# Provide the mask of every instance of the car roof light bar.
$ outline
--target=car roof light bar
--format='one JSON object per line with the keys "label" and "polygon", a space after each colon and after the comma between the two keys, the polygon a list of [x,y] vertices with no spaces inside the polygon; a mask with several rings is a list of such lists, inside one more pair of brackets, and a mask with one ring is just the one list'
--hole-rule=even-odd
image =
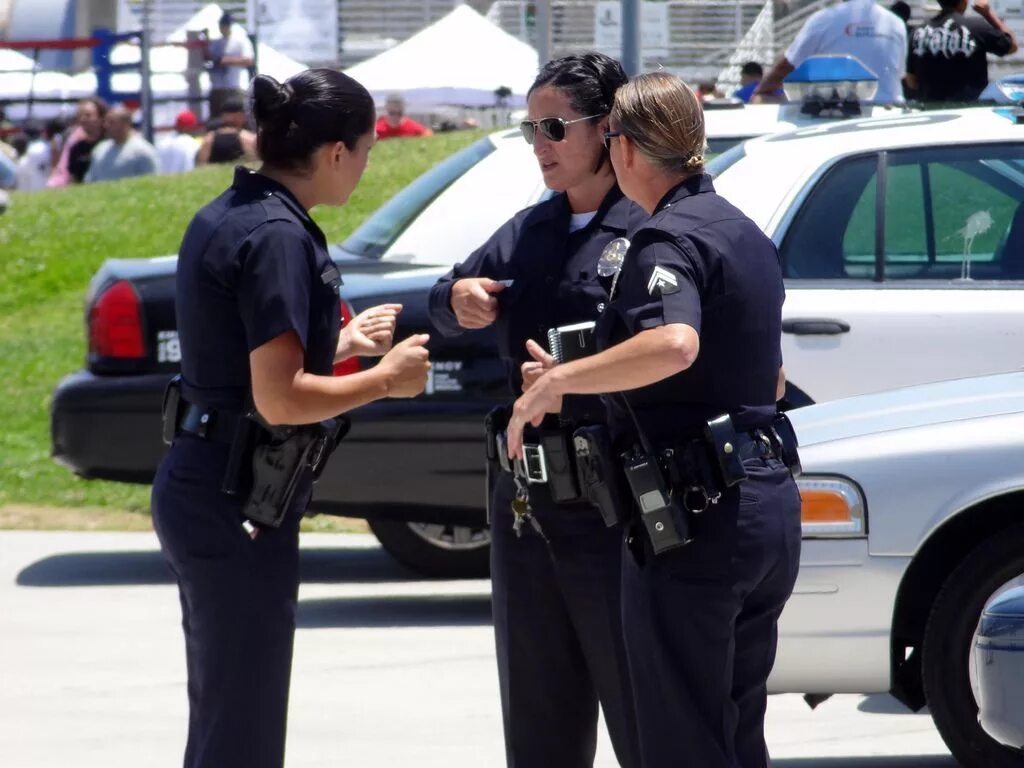
{"label": "car roof light bar", "polygon": [[855,57],[847,55],[809,57],[786,78],[783,84],[784,91],[788,100],[801,104],[801,113],[817,117],[854,117],[862,114],[862,104],[873,100],[877,92],[878,77]]}

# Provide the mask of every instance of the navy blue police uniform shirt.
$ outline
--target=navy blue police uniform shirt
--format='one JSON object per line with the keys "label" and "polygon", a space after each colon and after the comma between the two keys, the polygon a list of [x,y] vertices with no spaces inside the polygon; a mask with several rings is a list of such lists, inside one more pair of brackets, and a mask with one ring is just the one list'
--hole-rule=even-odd
{"label": "navy blue police uniform shirt", "polygon": [[[696,329],[700,341],[698,357],[689,369],[654,384],[624,394],[652,442],[699,436],[705,422],[728,411],[738,429],[747,430],[768,424],[776,408],[775,394],[781,359],[781,311],[784,298],[783,278],[777,248],[750,219],[716,193],[710,176],[696,174],[668,192],[659,203],[650,219],[633,233],[614,294],[598,326],[598,343],[602,350],[644,331],[668,324],[686,324]],[[636,429],[620,395],[606,398],[612,430],[617,440],[634,439]]]}
{"label": "navy blue police uniform shirt", "polygon": [[176,281],[176,314],[182,357],[183,396],[201,407],[240,411],[246,407],[251,383],[248,353],[283,333],[293,330],[304,348],[304,369],[317,375],[331,375],[340,327],[339,274],[330,258],[323,233],[300,204],[285,187],[267,177],[243,167],[237,167],[231,187],[197,213],[186,232],[179,254]]}
{"label": "navy blue police uniform shirt", "polygon": [[[522,391],[521,364],[532,359],[525,350],[526,341],[531,338],[547,349],[547,330],[553,327],[597,320],[608,301],[607,285],[597,274],[597,261],[606,245],[646,219],[646,213],[623,196],[618,187],[610,189],[591,222],[570,234],[571,210],[566,195],[559,194],[522,211],[495,232],[488,241],[436,283],[429,293],[429,310],[432,321],[441,333],[449,337],[464,332],[450,306],[452,285],[459,279],[477,277],[515,281],[496,296],[499,306],[496,328],[500,358],[506,363],[510,393],[515,397]],[[568,396],[563,399],[562,417],[576,423],[605,421],[605,409],[597,396]]]}

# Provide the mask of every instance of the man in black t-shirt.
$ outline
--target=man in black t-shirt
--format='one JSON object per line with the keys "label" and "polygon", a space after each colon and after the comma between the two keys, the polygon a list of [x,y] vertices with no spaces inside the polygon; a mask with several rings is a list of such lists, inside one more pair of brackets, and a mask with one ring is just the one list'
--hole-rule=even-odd
{"label": "man in black t-shirt", "polygon": [[917,89],[918,97],[923,101],[975,101],[988,84],[987,53],[1002,57],[1015,52],[1018,46],[1015,37],[1002,20],[991,10],[988,0],[977,0],[972,6],[979,16],[964,17],[968,0],[938,0],[942,12],[914,31],[910,46],[909,84]]}

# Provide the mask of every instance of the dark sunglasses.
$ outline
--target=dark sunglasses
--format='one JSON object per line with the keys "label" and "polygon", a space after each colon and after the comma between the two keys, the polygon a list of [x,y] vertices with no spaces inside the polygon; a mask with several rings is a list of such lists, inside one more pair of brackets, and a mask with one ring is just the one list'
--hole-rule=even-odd
{"label": "dark sunglasses", "polygon": [[592,115],[568,121],[558,117],[549,117],[533,121],[527,120],[520,122],[520,129],[526,142],[532,145],[538,129],[549,141],[560,142],[565,139],[566,131],[566,126],[579,122],[601,117],[605,115]]}
{"label": "dark sunglasses", "polygon": [[606,131],[603,135],[603,142],[606,149],[610,151],[611,139],[622,136],[622,131]]}

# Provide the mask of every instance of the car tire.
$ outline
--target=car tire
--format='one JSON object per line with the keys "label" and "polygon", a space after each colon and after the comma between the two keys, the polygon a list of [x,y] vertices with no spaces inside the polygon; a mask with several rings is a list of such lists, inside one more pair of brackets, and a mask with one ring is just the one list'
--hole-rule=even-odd
{"label": "car tire", "polygon": [[383,519],[371,519],[367,523],[386,551],[402,564],[425,576],[445,578],[486,578],[489,574],[490,542],[489,531],[485,528],[470,528],[459,526],[415,523]]}
{"label": "car tire", "polygon": [[1024,765],[1024,759],[1020,752],[1001,745],[984,731],[978,722],[978,707],[971,684],[969,662],[979,621],[985,606],[999,588],[1024,573],[1024,526],[1018,525],[1002,531],[983,542],[966,557],[947,579],[934,602],[926,624],[922,652],[922,673],[925,698],[936,726],[953,755],[964,768],[1019,768]]}

